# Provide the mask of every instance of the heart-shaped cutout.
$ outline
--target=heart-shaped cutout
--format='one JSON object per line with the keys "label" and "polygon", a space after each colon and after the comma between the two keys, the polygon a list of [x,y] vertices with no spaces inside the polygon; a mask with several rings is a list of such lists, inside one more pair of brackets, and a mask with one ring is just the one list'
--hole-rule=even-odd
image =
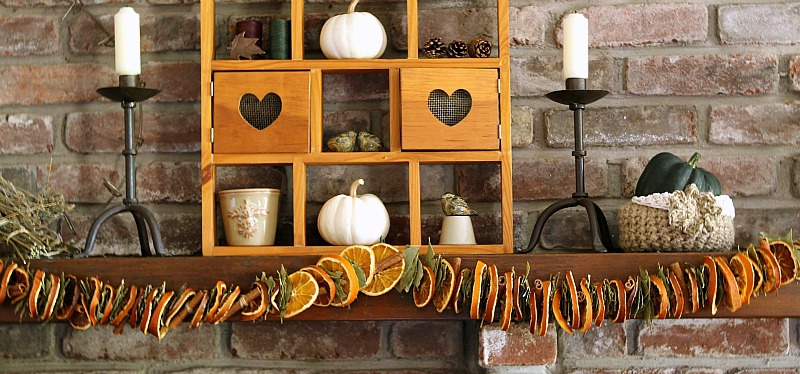
{"label": "heart-shaped cutout", "polygon": [[263,130],[272,124],[280,116],[282,109],[282,101],[279,95],[272,93],[268,93],[261,101],[253,94],[247,93],[241,97],[239,105],[239,111],[241,116],[253,127],[259,130]]}
{"label": "heart-shaped cutout", "polygon": [[436,89],[430,92],[428,99],[428,106],[430,111],[439,121],[448,126],[454,126],[463,120],[469,113],[472,107],[472,102],[470,93],[463,89],[458,89],[451,95],[440,89]]}

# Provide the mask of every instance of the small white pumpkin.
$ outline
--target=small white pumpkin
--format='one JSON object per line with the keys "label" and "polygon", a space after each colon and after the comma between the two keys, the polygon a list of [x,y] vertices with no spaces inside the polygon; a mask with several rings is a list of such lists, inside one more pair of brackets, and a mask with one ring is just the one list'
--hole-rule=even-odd
{"label": "small white pumpkin", "polygon": [[330,59],[371,59],[380,57],[384,52],[387,45],[387,38],[385,30],[380,21],[373,14],[366,12],[355,12],[355,7],[359,0],[353,0],[349,6],[347,13],[334,16],[327,20],[321,29],[320,46],[325,56]]}
{"label": "small white pumpkin", "polygon": [[359,196],[356,193],[358,186],[364,185],[364,179],[358,179],[352,183],[349,196],[341,194],[333,197],[326,202],[321,209],[318,216],[318,228],[324,240],[333,245],[371,245],[377,243],[388,234],[390,225],[388,212],[380,199],[372,194],[366,194]]}

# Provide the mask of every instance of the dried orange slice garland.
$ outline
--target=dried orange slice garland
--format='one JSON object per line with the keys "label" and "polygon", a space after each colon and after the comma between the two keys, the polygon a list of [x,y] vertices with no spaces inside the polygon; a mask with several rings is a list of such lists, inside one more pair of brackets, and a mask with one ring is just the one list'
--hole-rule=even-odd
{"label": "dried orange slice garland", "polygon": [[274,314],[282,319],[294,317],[314,305],[346,307],[355,302],[359,292],[374,297],[394,289],[401,293],[413,293],[414,304],[423,308],[432,302],[439,313],[452,308],[456,314],[467,308],[471,318],[487,325],[499,319],[501,329],[507,330],[513,322],[529,321],[531,334],[546,335],[551,316],[562,329],[569,333],[588,331],[592,325],[599,327],[606,321],[621,323],[630,318],[656,319],[679,318],[707,306],[715,313],[721,304],[735,312],[754,297],[770,293],[800,277],[800,242],[793,241],[790,233],[783,237],[760,236],[758,248],[752,245],[729,258],[706,256],[702,265],[673,263],[652,273],[640,268],[640,274],[623,279],[605,279],[593,283],[589,275],[577,282],[571,271],[546,279],[530,279],[530,263],[519,276],[513,268],[501,275],[495,265],[477,261],[475,268],[461,268],[459,257],[449,261],[435,254],[430,243],[424,257],[420,257],[418,248],[407,247],[403,251],[382,242],[371,247],[358,246],[348,247],[339,255],[323,255],[315,265],[308,265],[289,275],[283,267],[274,275],[261,274],[246,292],[220,281],[210,290],[181,289],[177,291],[167,290],[166,285],[139,287],[122,282],[116,287],[95,277],[81,280],[74,276],[27,269],[14,262],[0,262],[0,301],[16,305],[17,313],[45,322],[55,319],[67,321],[77,330],[99,325],[112,325],[116,334],[123,332],[126,325],[160,338],[186,321],[190,328],[227,321],[254,321]]}

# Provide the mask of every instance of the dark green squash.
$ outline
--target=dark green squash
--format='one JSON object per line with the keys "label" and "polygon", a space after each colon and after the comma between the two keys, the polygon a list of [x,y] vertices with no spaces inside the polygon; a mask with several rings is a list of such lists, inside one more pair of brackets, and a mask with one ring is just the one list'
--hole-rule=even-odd
{"label": "dark green squash", "polygon": [[698,168],[697,164],[701,157],[699,153],[694,153],[687,163],[672,153],[664,152],[656,155],[647,164],[638,181],[635,192],[635,196],[646,196],[655,193],[672,192],[685,189],[685,187],[693,183],[697,186],[700,192],[711,192],[715,195],[721,195],[721,184],[716,176],[702,168]]}

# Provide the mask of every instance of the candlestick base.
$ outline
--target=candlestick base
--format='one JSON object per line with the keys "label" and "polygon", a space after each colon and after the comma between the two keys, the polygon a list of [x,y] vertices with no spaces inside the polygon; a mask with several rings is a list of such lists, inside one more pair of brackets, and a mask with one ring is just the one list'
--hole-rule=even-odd
{"label": "candlestick base", "polygon": [[[120,87],[107,87],[98,89],[97,92],[103,96],[114,101],[120,102],[124,110],[124,117],[125,127],[124,131],[125,147],[122,153],[125,159],[126,195],[121,205],[111,207],[102,212],[94,221],[89,231],[83,252],[74,256],[78,258],[88,257],[94,248],[99,230],[103,223],[115,215],[125,212],[130,212],[133,216],[137,228],[142,256],[168,256],[169,254],[165,251],[158,224],[153,214],[146,208],[138,204],[138,200],[136,196],[135,159],[137,152],[134,142],[134,119],[133,110],[137,102],[146,100],[160,92],[159,90],[139,87],[139,76],[120,76]],[[150,237],[152,235],[153,249],[150,248]]]}
{"label": "candlestick base", "polygon": [[583,146],[583,111],[586,105],[594,102],[606,96],[610,92],[602,90],[586,90],[586,79],[569,78],[566,83],[567,89],[549,93],[545,96],[553,101],[561,104],[568,105],[573,114],[575,148],[572,154],[575,159],[575,169],[576,191],[572,194],[572,198],[561,199],[547,207],[538,217],[530,240],[526,249],[517,250],[517,253],[528,253],[538,244],[544,225],[553,214],[564,209],[578,206],[582,206],[588,215],[590,230],[592,234],[592,248],[597,252],[617,251],[613,245],[605,216],[599,206],[590,199],[585,191],[584,173],[585,167],[584,158],[587,153]]}

